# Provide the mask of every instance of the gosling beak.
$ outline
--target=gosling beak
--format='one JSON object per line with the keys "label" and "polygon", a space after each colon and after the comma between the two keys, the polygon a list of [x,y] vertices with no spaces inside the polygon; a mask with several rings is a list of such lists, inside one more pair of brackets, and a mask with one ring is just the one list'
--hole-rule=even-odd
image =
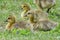
{"label": "gosling beak", "polygon": [[23,8],[19,8],[22,10],[23,10]]}
{"label": "gosling beak", "polygon": [[3,21],[6,22],[8,22],[8,20]]}
{"label": "gosling beak", "polygon": [[23,9],[21,5],[20,7],[21,11]]}

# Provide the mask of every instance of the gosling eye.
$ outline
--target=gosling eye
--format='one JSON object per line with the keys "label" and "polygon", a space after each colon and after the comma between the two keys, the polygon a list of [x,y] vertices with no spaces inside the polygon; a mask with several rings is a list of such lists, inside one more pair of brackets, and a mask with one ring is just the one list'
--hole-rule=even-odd
{"label": "gosling eye", "polygon": [[24,5],[23,7],[25,7]]}
{"label": "gosling eye", "polygon": [[28,14],[30,14],[29,12]]}
{"label": "gosling eye", "polygon": [[10,19],[12,18],[7,18]]}

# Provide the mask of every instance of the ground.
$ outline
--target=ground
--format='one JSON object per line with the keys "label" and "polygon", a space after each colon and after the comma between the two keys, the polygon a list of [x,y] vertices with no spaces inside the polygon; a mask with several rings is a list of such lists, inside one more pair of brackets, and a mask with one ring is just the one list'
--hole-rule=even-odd
{"label": "ground", "polygon": [[[31,0],[0,0],[0,40],[60,40],[60,25],[59,25],[54,29],[50,31],[45,32],[47,31],[39,31],[34,33],[34,34],[27,30],[19,30],[15,29],[11,31],[13,32],[4,31],[3,29],[4,29],[6,24],[5,20],[6,20],[9,14],[14,13],[17,17],[18,22],[19,20],[23,20],[20,18],[20,15],[22,11],[21,6],[20,6],[23,2],[27,2],[31,4],[31,8],[33,9],[36,8],[36,5],[32,3],[34,2]],[[50,19],[59,23],[60,23],[60,0],[56,0],[56,3],[55,7],[50,10],[49,17]],[[2,27],[3,27],[3,28],[2,29]]]}

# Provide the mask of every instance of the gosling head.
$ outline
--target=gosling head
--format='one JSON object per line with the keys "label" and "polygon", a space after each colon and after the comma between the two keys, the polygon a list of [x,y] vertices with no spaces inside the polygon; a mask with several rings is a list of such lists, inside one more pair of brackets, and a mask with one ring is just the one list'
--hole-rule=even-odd
{"label": "gosling head", "polygon": [[30,6],[26,3],[25,3],[21,5],[22,9],[25,10],[30,10]]}
{"label": "gosling head", "polygon": [[7,22],[11,23],[15,23],[15,17],[13,15],[9,15],[6,21]]}
{"label": "gosling head", "polygon": [[34,12],[31,10],[32,11],[28,11],[25,15],[24,13],[24,17],[30,17],[34,16]]}

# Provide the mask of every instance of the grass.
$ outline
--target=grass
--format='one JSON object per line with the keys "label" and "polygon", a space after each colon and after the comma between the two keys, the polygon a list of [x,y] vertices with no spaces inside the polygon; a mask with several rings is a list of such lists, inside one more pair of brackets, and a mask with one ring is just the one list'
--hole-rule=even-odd
{"label": "grass", "polygon": [[[56,28],[50,31],[45,32],[43,31],[39,31],[34,33],[36,34],[32,34],[30,31],[26,30],[19,30],[15,29],[11,31],[13,32],[9,33],[8,31],[1,30],[1,28],[0,29],[0,40],[60,40],[60,26],[59,24]],[[32,0],[0,0],[0,27],[3,27],[5,28],[6,23],[4,22],[7,18],[8,16],[11,12],[15,13],[16,17],[17,15],[17,20],[22,20],[20,18],[21,10],[22,12],[20,5],[23,3],[21,2],[26,2],[30,3],[32,8],[34,9],[36,6],[34,5]],[[51,9],[51,13],[49,13],[49,17],[50,19],[60,23],[60,16],[55,15],[58,14],[60,15],[60,0],[56,0],[56,5],[54,9]]]}

